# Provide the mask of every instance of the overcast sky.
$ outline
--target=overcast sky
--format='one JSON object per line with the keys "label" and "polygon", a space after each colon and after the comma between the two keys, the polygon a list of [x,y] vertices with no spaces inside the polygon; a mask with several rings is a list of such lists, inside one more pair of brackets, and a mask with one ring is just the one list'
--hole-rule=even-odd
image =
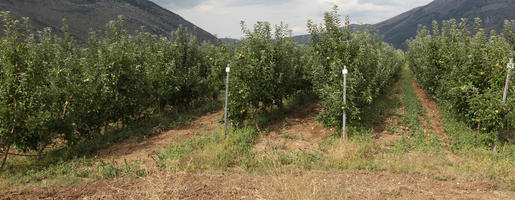
{"label": "overcast sky", "polygon": [[257,21],[267,21],[273,24],[278,24],[282,21],[289,25],[289,29],[293,30],[293,35],[306,34],[307,32],[306,28],[307,20],[310,19],[317,23],[321,23],[324,11],[329,11],[333,5],[338,5],[340,9],[342,16],[348,15],[353,23],[373,24],[390,18],[414,8],[428,4],[431,0],[151,0],[163,7],[183,17],[187,20],[207,31],[219,37],[240,38],[242,34],[240,26],[240,21],[244,20],[249,27]]}

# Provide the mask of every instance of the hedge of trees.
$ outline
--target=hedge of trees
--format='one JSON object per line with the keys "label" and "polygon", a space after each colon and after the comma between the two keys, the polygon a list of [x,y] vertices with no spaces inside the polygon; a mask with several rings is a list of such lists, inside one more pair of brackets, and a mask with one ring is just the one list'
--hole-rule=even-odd
{"label": "hedge of trees", "polygon": [[[509,98],[506,104],[502,103],[503,89],[509,90],[510,96],[515,93],[515,87],[512,83],[508,88],[504,88],[507,70],[506,65],[515,54],[515,21],[505,21],[505,33],[498,34],[494,31],[487,33],[482,27],[479,18],[472,23],[465,19],[458,22],[453,19],[441,23],[433,22],[432,32],[420,26],[416,38],[409,42],[409,50],[407,54],[407,59],[411,68],[415,75],[418,83],[429,93],[438,100],[448,102],[452,109],[462,117],[472,127],[483,133],[497,132],[500,128],[506,127],[507,122],[512,125],[515,119],[514,114],[515,98]],[[513,75],[510,80],[513,83]]]}
{"label": "hedge of trees", "polygon": [[[330,12],[325,13],[323,24],[319,25],[308,22],[308,26],[311,36],[310,51],[311,57],[310,61],[312,74],[311,79],[315,93],[319,96],[323,103],[323,107],[320,114],[320,118],[326,127],[341,128],[341,124],[343,108],[347,110],[348,119],[352,123],[360,120],[360,110],[364,107],[371,104],[385,89],[390,87],[396,75],[404,64],[404,55],[402,51],[398,50],[382,41],[381,37],[365,29],[351,31],[348,17],[343,25],[336,7]],[[343,79],[342,70],[345,64],[349,71],[347,83],[347,104],[343,105]]]}
{"label": "hedge of trees", "polygon": [[[236,47],[234,55],[232,59],[229,116],[235,124],[242,124],[246,121],[251,123],[257,113],[282,106],[284,100],[300,92],[313,92],[322,100],[323,108],[320,113],[320,119],[326,127],[341,128],[341,119],[343,108],[348,109],[351,122],[359,121],[360,109],[368,105],[387,88],[391,85],[404,62],[403,52],[383,42],[379,36],[367,30],[350,31],[348,20],[345,25],[340,22],[337,7],[325,14],[324,23],[320,25],[308,24],[311,36],[310,46],[299,46],[291,36],[291,33],[284,24],[276,25],[273,30],[270,24],[266,22],[258,22],[251,31],[242,22],[242,29],[245,35]],[[343,104],[342,71],[344,64],[349,67],[348,94],[347,106]]]}
{"label": "hedge of trees", "polygon": [[11,19],[7,12],[2,13],[3,36],[0,41],[0,142],[4,147],[5,156],[11,146],[22,151],[36,150],[40,152],[47,146],[56,141],[62,141],[71,145],[99,134],[102,128],[110,123],[121,122],[126,123],[144,116],[180,105],[187,105],[199,100],[212,98],[216,84],[209,84],[217,79],[216,70],[210,63],[205,51],[194,36],[190,35],[186,29],[180,28],[167,37],[158,37],[142,30],[132,35],[123,29],[123,22],[121,18],[106,25],[105,32],[90,32],[89,43],[79,45],[69,34],[67,26],[63,27],[64,36],[57,36],[49,28],[32,34],[29,20],[20,21]]}
{"label": "hedge of trees", "polygon": [[273,31],[270,24],[266,22],[259,22],[255,24],[253,30],[248,29],[242,21],[241,27],[245,35],[236,47],[235,53],[231,63],[231,85],[230,89],[229,118],[237,125],[243,125],[244,121],[254,122],[257,113],[269,110],[276,106],[281,107],[284,100],[290,97],[299,91],[305,90],[310,90],[310,84],[306,77],[307,70],[305,62],[306,50],[300,46],[296,44],[295,40],[291,37],[291,33],[284,24],[276,25]]}

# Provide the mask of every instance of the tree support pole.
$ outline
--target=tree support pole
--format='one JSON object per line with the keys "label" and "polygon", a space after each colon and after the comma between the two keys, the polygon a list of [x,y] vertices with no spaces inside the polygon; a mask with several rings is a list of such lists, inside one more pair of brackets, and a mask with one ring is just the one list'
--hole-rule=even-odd
{"label": "tree support pole", "polygon": [[8,156],[11,145],[7,145],[7,147],[4,153],[2,161],[0,168],[0,170],[3,170],[4,167]]}

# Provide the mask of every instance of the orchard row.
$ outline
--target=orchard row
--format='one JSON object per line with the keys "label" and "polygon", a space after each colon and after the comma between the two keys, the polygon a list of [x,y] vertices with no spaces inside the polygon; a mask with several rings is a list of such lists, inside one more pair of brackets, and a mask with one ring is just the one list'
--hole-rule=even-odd
{"label": "orchard row", "polygon": [[455,20],[444,21],[440,24],[434,21],[432,31],[420,27],[415,39],[409,42],[409,50],[407,54],[407,60],[420,85],[438,100],[448,103],[454,112],[458,113],[472,128],[477,128],[478,132],[495,133],[499,130],[515,123],[515,98],[508,98],[508,102],[502,103],[503,91],[506,90],[512,97],[515,92],[515,88],[512,83],[508,88],[504,88],[507,75],[507,63],[515,54],[515,21],[505,21],[505,33],[499,34],[493,32],[487,33],[481,28],[480,20],[476,19],[473,23],[463,20],[459,23]]}
{"label": "orchard row", "polygon": [[[105,126],[114,123],[128,124],[143,117],[168,111],[179,106],[190,106],[195,103],[215,99],[224,90],[225,66],[231,63],[229,118],[235,127],[254,123],[256,115],[282,106],[284,100],[303,92],[317,94],[324,104],[319,117],[326,127],[341,128],[340,118],[343,109],[347,109],[351,122],[359,120],[360,109],[369,104],[393,81],[394,76],[403,64],[403,53],[384,43],[379,36],[366,30],[350,31],[348,19],[343,25],[336,9],[325,14],[325,22],[319,25],[309,23],[308,27],[312,40],[308,46],[299,46],[291,36],[291,31],[283,24],[272,27],[268,22],[260,22],[249,28],[242,22],[243,37],[235,46],[201,43],[186,30],[181,28],[166,37],[153,35],[143,30],[130,34],[123,27],[123,18],[107,23],[104,31],[91,32],[87,43],[78,43],[70,36],[66,23],[62,29],[64,35],[60,36],[49,29],[32,32],[29,20],[19,21],[11,19],[7,12],[2,13],[3,36],[0,41],[0,142],[8,152],[10,146],[22,151],[40,151],[57,141],[72,145],[100,134]],[[347,105],[342,104],[342,69],[345,64],[349,70]]]}

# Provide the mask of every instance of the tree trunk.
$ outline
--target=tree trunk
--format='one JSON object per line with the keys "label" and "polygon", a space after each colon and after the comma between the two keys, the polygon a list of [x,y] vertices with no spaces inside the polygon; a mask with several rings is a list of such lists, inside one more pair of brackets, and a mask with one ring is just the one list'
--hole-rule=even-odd
{"label": "tree trunk", "polygon": [[[10,131],[11,136],[14,134],[16,126],[16,121],[17,103],[17,97],[16,92],[13,99],[14,101],[14,110],[13,115],[14,113],[13,125]],[[11,145],[10,144],[6,144],[7,147],[4,154],[0,168],[0,172],[4,167],[8,156]],[[19,73],[18,70],[18,65],[16,62],[15,67],[15,74],[14,76],[15,80],[18,80]]]}
{"label": "tree trunk", "polygon": [[0,170],[3,170],[4,167],[9,153],[10,147],[10,145],[7,145],[7,147],[4,153],[4,154],[0,168]]}
{"label": "tree trunk", "polygon": [[37,160],[40,160],[43,152],[46,148],[47,146],[46,142],[41,148],[42,149],[39,149],[37,156]]}
{"label": "tree trunk", "polygon": [[259,134],[261,134],[261,128],[260,130],[259,126],[257,122],[255,122],[255,126]]}
{"label": "tree trunk", "polygon": [[162,114],[161,103],[161,102],[160,98],[157,99],[158,109],[158,113],[161,114]]}

